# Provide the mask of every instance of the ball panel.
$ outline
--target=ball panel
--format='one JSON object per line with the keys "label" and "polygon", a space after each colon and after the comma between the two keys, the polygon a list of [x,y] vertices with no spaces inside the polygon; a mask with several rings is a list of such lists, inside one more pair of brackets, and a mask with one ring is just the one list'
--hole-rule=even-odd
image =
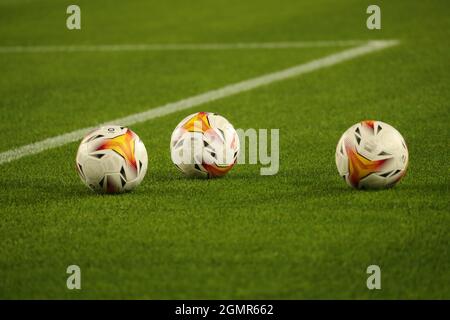
{"label": "ball panel", "polygon": [[120,193],[124,191],[125,191],[125,186],[126,182],[124,178],[122,177],[120,173],[109,173],[105,175],[104,192],[109,194]]}

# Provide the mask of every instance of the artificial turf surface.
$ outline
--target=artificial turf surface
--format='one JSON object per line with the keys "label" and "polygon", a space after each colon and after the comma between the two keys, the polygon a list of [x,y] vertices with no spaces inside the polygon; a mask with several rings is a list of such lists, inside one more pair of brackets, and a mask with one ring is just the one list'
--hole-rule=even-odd
{"label": "artificial turf surface", "polygon": [[[149,156],[149,171],[141,186],[133,192],[117,196],[95,195],[82,185],[73,167],[77,142],[1,165],[0,220],[0,298],[360,298],[450,298],[449,209],[449,140],[450,26],[447,1],[382,1],[382,30],[370,31],[365,27],[367,1],[291,1],[202,1],[146,2],[78,1],[82,11],[82,31],[68,31],[65,27],[65,9],[70,3],[51,1],[0,1],[0,45],[22,45],[269,42],[309,40],[400,39],[401,45],[291,79],[133,126],[146,145]],[[0,96],[1,152],[32,142],[127,115],[233,83],[329,55],[345,47],[300,49],[197,51],[45,53],[0,54]],[[189,180],[182,177],[171,163],[168,144],[173,127],[188,114],[199,110],[218,112],[228,118],[237,128],[280,128],[280,172],[274,176],[259,176],[260,165],[237,165],[225,178],[216,180]],[[379,119],[399,129],[408,144],[411,162],[405,179],[393,189],[374,192],[350,190],[338,175],[334,163],[334,148],[342,132],[362,119]],[[82,291],[66,289],[66,267],[72,263],[82,267]],[[375,263],[382,269],[382,291],[366,289],[366,268]]]}

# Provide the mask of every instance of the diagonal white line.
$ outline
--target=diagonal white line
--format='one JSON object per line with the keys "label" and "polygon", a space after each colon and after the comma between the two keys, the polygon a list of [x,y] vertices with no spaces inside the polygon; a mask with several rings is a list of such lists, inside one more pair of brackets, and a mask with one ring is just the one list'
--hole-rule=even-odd
{"label": "diagonal white line", "polygon": [[195,44],[128,44],[106,45],[59,45],[37,46],[0,46],[0,53],[37,53],[60,52],[107,52],[130,51],[138,51],[189,50],[222,50],[245,49],[277,49],[300,48],[325,47],[340,47],[360,45],[369,41],[355,40],[343,40],[341,41],[307,41],[285,42],[240,43],[217,43]]}
{"label": "diagonal white line", "polygon": [[[363,45],[349,49],[321,58],[302,64],[291,67],[277,72],[271,73],[230,85],[185,99],[164,105],[125,117],[113,120],[103,124],[104,125],[113,123],[128,126],[160,117],[196,106],[257,88],[272,83],[304,74],[341,63],[369,53],[381,50],[398,44],[399,42],[395,40],[387,41],[371,41]],[[96,127],[88,127],[23,146],[4,152],[0,153],[0,164],[9,162],[50,149],[65,145],[78,140]]]}

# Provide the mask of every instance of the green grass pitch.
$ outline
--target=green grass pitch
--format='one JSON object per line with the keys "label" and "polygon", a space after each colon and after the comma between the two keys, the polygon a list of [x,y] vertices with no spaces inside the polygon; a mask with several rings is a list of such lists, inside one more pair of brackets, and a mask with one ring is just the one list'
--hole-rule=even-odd
{"label": "green grass pitch", "polygon": [[[149,157],[149,172],[140,187],[131,193],[116,196],[96,195],[82,185],[73,167],[78,142],[0,165],[0,298],[63,299],[113,298],[186,299],[198,298],[375,299],[450,298],[449,138],[450,26],[448,1],[376,1],[382,9],[382,30],[366,29],[366,7],[374,1],[297,1],[77,1],[82,11],[82,29],[70,31],[65,28],[67,1],[0,1],[0,47],[20,45],[132,44],[149,43],[219,43],[337,40],[400,39],[399,45],[297,77],[132,126],[146,144]],[[87,52],[0,53],[0,152],[117,118],[342,51],[343,47],[255,50]],[[274,176],[259,176],[260,165],[237,165],[225,178],[214,180],[189,180],[182,177],[171,163],[169,149],[170,134],[178,122],[188,114],[198,111],[213,111],[224,115],[238,128],[280,128],[280,172]],[[354,123],[364,119],[379,119],[399,129],[408,144],[411,160],[406,178],[393,189],[374,192],[355,191],[346,186],[335,170],[334,149],[341,134]],[[66,268],[73,263],[82,269],[82,290],[66,289]],[[382,269],[382,290],[368,290],[366,268],[375,263]]]}

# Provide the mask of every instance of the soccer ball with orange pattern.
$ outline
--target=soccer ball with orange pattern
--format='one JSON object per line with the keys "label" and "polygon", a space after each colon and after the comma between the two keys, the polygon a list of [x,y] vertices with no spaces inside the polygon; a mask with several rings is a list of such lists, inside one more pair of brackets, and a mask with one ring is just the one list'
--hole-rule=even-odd
{"label": "soccer ball with orange pattern", "polygon": [[405,175],[408,163],[408,150],[405,142],[402,136],[396,129],[389,125],[380,121],[363,121],[350,127],[342,136],[339,141],[336,150],[336,165],[340,175],[346,182],[350,186],[360,189],[379,189],[393,187]]}
{"label": "soccer ball with orange pattern", "polygon": [[135,133],[126,127],[111,125],[102,127],[91,132],[82,140],[77,152],[76,161],[76,169],[81,179],[87,186],[95,191],[102,193],[118,193],[131,190],[138,186],[146,174],[148,161],[146,149],[143,143]]}
{"label": "soccer ball with orange pattern", "polygon": [[239,152],[240,147],[239,138],[236,131],[231,123],[222,116],[214,113],[206,112],[199,112],[190,115],[181,121],[172,133],[170,145],[171,157],[173,162],[179,170],[189,177],[196,177],[213,178],[223,176],[229,172],[236,162]]}

